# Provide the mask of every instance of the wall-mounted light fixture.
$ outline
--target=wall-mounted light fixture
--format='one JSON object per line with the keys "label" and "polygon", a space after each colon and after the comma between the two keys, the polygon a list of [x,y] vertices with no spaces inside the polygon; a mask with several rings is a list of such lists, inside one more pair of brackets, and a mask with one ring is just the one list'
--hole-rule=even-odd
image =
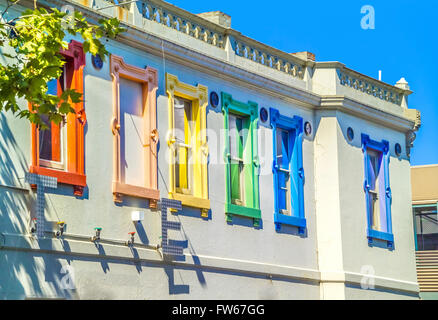
{"label": "wall-mounted light fixture", "polygon": [[55,237],[59,238],[59,237],[63,235],[65,226],[65,222],[63,221],[59,221],[61,222],[57,222],[58,229],[59,230],[55,231]]}
{"label": "wall-mounted light fixture", "polygon": [[31,227],[30,229],[31,233],[35,233],[37,230],[37,219],[35,216],[33,219],[32,217],[31,223]]}
{"label": "wall-mounted light fixture", "polygon": [[134,244],[134,240],[135,232],[129,232],[128,234],[130,235],[130,239],[124,243],[128,246],[132,246]]}
{"label": "wall-mounted light fixture", "polygon": [[95,232],[95,234],[92,238],[91,236],[91,241],[94,242],[98,241],[100,240],[100,236],[102,228],[100,227],[96,227],[94,228]]}

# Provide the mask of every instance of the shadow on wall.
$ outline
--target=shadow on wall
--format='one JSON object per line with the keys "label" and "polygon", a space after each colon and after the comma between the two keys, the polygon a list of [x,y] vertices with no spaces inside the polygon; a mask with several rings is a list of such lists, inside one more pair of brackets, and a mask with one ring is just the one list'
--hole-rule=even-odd
{"label": "shadow on wall", "polygon": [[[0,275],[0,299],[51,298],[77,299],[79,297],[76,290],[65,289],[65,281],[69,268],[76,262],[88,260],[82,257],[72,256],[69,241],[61,240],[66,255],[61,256],[32,251],[19,251],[12,249],[22,240],[20,236],[29,234],[29,225],[32,217],[36,216],[36,212],[33,211],[36,206],[36,195],[34,191],[24,190],[29,186],[24,181],[24,173],[28,171],[29,165],[27,151],[28,146],[19,145],[16,138],[17,132],[26,132],[27,122],[13,118],[7,117],[5,113],[0,113],[0,185],[20,186],[24,189],[17,189],[0,186],[0,263],[2,271]],[[168,277],[169,295],[189,293],[189,285],[177,285],[174,276],[174,267],[167,265],[162,269]],[[96,250],[101,257],[89,260],[101,263],[103,276],[111,272],[109,265],[112,260],[108,259],[103,246],[97,245]],[[141,273],[143,264],[139,259],[137,251],[132,249],[133,261],[124,261],[116,260],[117,263],[134,265],[137,274]],[[143,243],[149,243],[148,238],[142,226],[138,226],[137,231]],[[39,244],[47,252],[53,250],[52,241],[44,241]],[[69,195],[69,189],[61,187],[51,193],[61,195]],[[126,204],[137,207],[145,207],[144,205],[134,201],[130,201]],[[201,282],[205,284],[205,279],[197,268],[196,271]],[[51,206],[50,198],[47,198],[46,206]],[[79,276],[87,278],[86,273]],[[81,284],[73,282],[77,286]],[[106,295],[112,295],[109,291]],[[14,239],[13,235],[18,235]]]}
{"label": "shadow on wall", "polygon": [[[185,271],[195,272],[198,282],[204,290],[208,290],[205,273],[218,273],[231,276],[248,276],[254,278],[263,278],[263,276],[242,274],[238,272],[206,268],[202,266],[201,261],[183,227],[181,231],[183,238],[182,244],[191,255],[195,265],[188,267],[183,267],[176,262],[169,261],[165,263],[150,263],[140,260],[136,249],[132,249],[132,259],[126,260],[115,259],[107,256],[103,246],[96,246],[96,251],[101,257],[83,257],[72,254],[68,240],[60,240],[66,255],[57,255],[31,251],[13,251],[14,244],[11,236],[6,236],[7,241],[4,245],[2,234],[15,235],[27,235],[30,217],[36,215],[32,210],[36,203],[36,197],[34,191],[17,190],[10,188],[0,187],[0,264],[1,268],[0,277],[0,299],[49,298],[58,298],[75,299],[80,298],[76,289],[67,290],[63,286],[68,268],[76,263],[92,262],[101,264],[102,271],[98,277],[103,280],[110,274],[115,272],[117,277],[117,268],[110,268],[110,264],[132,265],[132,270],[137,276],[143,272],[142,268],[161,268],[168,280],[168,295],[190,294],[190,283],[183,282],[180,272]],[[17,185],[19,180],[24,187],[24,174],[28,169],[27,154],[14,137],[14,133],[19,130],[23,131],[27,123],[17,125],[18,120],[7,118],[4,113],[0,113],[0,184]],[[84,298],[97,299],[101,298],[110,299],[112,295],[118,295],[117,289],[95,278],[95,274],[85,271],[76,278],[74,283]],[[46,253],[54,249],[51,241],[45,241],[39,243]],[[143,243],[149,242],[146,234],[141,224],[137,230]],[[56,194],[65,194],[64,190],[57,190]],[[88,281],[94,282],[93,286],[88,285]],[[139,295],[145,295],[150,293],[139,293]],[[199,210],[195,213],[199,217]],[[134,276],[130,279],[138,279]],[[51,203],[47,200],[46,205]],[[153,298],[153,293],[149,298]]]}
{"label": "shadow on wall", "polygon": [[[35,208],[36,200],[35,192],[4,187],[6,186],[22,186],[27,189],[27,185],[24,181],[24,173],[28,171],[29,166],[24,152],[17,142],[5,113],[0,113],[0,234],[23,235],[28,233],[30,218],[35,215],[31,208]],[[23,252],[2,249],[2,245],[14,247],[14,243],[3,243],[4,239],[10,242],[12,237],[0,237],[0,263],[2,271],[0,275],[0,299],[22,299],[32,297],[64,297],[66,293],[59,290],[59,284],[64,274],[60,273],[63,266],[54,258],[49,262],[43,257],[36,258]],[[24,120],[14,119],[9,121],[14,122],[13,130],[22,130],[27,124]]]}

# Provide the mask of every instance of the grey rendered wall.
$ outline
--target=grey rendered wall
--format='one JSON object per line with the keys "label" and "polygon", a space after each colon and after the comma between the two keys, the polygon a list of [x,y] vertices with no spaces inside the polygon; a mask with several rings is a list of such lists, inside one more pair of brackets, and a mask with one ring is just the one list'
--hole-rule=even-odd
{"label": "grey rendered wall", "polygon": [[[351,273],[363,273],[374,272],[375,276],[399,281],[416,282],[415,249],[412,214],[410,206],[411,200],[410,167],[406,154],[405,141],[405,135],[400,133],[342,113],[338,113],[338,132],[339,166],[341,173],[339,186],[341,195],[349,195],[340,197],[344,266],[344,271]],[[371,139],[379,141],[384,140],[389,141],[391,154],[389,167],[390,185],[392,192],[392,202],[391,209],[394,240],[394,250],[387,250],[385,243],[377,243],[372,247],[368,246],[366,231],[367,226],[365,197],[363,189],[364,177],[364,170],[363,153],[361,147],[361,133],[369,135]],[[349,143],[346,132],[348,127],[352,127],[355,133],[354,140]],[[395,154],[395,143],[401,144],[403,152],[399,158]],[[351,298],[357,297],[358,292],[347,288],[347,299],[351,292]],[[395,290],[391,293],[395,293],[413,295]],[[363,293],[365,299],[367,294]],[[387,296],[391,296],[390,291]]]}
{"label": "grey rendered wall", "polygon": [[[21,253],[11,250],[0,252],[1,264],[9,271],[0,275],[0,297],[5,298],[43,297],[126,298],[132,299],[184,297],[191,298],[257,298],[269,296],[280,298],[319,298],[319,283],[296,278],[292,281],[287,279],[271,280],[251,272],[239,273],[235,271],[207,272],[198,271],[199,266],[170,272],[167,263],[154,268],[145,264],[140,271],[130,263],[119,261],[110,264],[112,257],[101,257],[108,252],[106,245],[96,247],[89,241],[86,251],[93,258],[84,258],[78,251],[65,256],[33,252]],[[308,231],[305,237],[298,236],[295,228],[285,226],[279,234],[274,230],[273,215],[273,183],[270,171],[272,158],[272,139],[270,127],[264,125],[259,132],[259,155],[266,155],[265,164],[260,180],[260,196],[263,222],[260,229],[252,228],[252,220],[236,217],[232,225],[226,224],[224,210],[224,165],[213,163],[209,165],[209,193],[212,204],[211,218],[207,220],[201,218],[198,210],[184,208],[183,213],[168,218],[182,223],[182,232],[171,232],[171,238],[183,241],[187,246],[186,252],[197,257],[202,267],[203,256],[216,257],[217,268],[223,264],[232,265],[234,260],[243,261],[249,265],[272,265],[317,270],[314,217],[312,141],[304,140],[304,153],[306,176],[305,197]],[[108,60],[100,71],[94,70],[88,54],[85,75],[85,104],[87,119],[85,139],[87,187],[82,198],[74,198],[72,187],[63,185],[46,194],[47,207],[46,214],[47,224],[61,220],[67,223],[66,235],[80,236],[86,239],[93,235],[93,227],[102,227],[102,239],[126,240],[130,231],[137,231],[136,242],[153,245],[159,244],[161,233],[160,213],[149,210],[147,201],[126,197],[123,205],[114,204],[111,191],[112,173],[112,134],[109,126],[112,115],[112,89]],[[275,107],[289,116],[299,115],[312,123],[312,113],[245,89],[220,79],[211,77],[167,61],[165,67],[161,58],[111,42],[108,46],[109,51],[123,57],[126,62],[140,67],[151,66],[159,70],[159,88],[157,96],[158,126],[161,139],[158,160],[160,170],[159,187],[162,197],[167,197],[168,167],[166,160],[167,98],[164,94],[165,71],[177,75],[181,81],[194,85],[200,83],[209,87],[209,91],[227,92],[240,101],[255,101],[262,107]],[[8,114],[2,113],[2,131],[10,130],[1,137],[16,143],[3,141],[2,157],[10,157],[8,166],[2,166],[2,170],[11,170],[8,174],[2,173],[2,179],[10,185],[24,176],[30,162],[30,126]],[[2,190],[0,196],[8,199],[8,207],[2,210],[1,229],[9,234],[25,234],[28,223],[30,203],[34,200],[33,192]],[[74,269],[76,288],[74,294],[61,289],[62,266],[69,262]],[[207,127],[218,134],[223,127],[223,116],[220,110],[208,108]],[[145,220],[135,227],[130,218],[131,211],[140,209],[145,212]],[[67,252],[73,240],[63,240]],[[217,153],[222,155],[222,146],[217,146]],[[215,136],[209,132],[209,139],[213,140]],[[146,288],[154,288],[153,294]]]}

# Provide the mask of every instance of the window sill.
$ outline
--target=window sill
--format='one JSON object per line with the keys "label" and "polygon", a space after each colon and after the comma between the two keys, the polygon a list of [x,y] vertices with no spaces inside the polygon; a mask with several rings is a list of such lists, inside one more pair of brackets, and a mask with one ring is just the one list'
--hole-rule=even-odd
{"label": "window sill", "polygon": [[389,249],[393,249],[394,247],[394,237],[392,233],[388,233],[371,229],[368,229],[367,232],[368,242],[371,247],[373,244],[373,240],[377,240],[384,241],[387,243],[387,248]]}
{"label": "window sill", "polygon": [[225,211],[227,216],[227,221],[232,223],[232,219],[233,215],[244,216],[244,217],[253,218],[253,221],[254,227],[259,227],[260,225],[261,214],[261,210],[259,209],[252,208],[226,203],[225,207]]}
{"label": "window sill", "polygon": [[86,175],[79,174],[48,168],[35,166],[31,166],[29,170],[30,173],[57,178],[57,182],[63,184],[72,185],[74,188],[74,195],[79,197],[83,196],[83,190],[86,185]]}
{"label": "window sill", "polygon": [[296,227],[298,227],[299,232],[300,234],[304,234],[305,233],[306,225],[306,219],[292,216],[284,215],[279,213],[275,213],[274,215],[274,219],[276,231],[278,231],[281,229],[281,225],[284,224]]}
{"label": "window sill", "polygon": [[152,208],[157,208],[157,203],[160,197],[159,190],[153,189],[137,186],[125,184],[118,182],[113,182],[113,186],[114,202],[120,203],[123,201],[121,196],[123,195],[141,198],[148,199],[150,200],[149,206]]}
{"label": "window sill", "polygon": [[169,193],[169,198],[172,199],[176,200],[181,201],[182,205],[185,206],[202,209],[201,210],[201,216],[205,218],[209,217],[208,216],[208,213],[210,209],[210,200],[197,197],[190,195],[178,193]]}

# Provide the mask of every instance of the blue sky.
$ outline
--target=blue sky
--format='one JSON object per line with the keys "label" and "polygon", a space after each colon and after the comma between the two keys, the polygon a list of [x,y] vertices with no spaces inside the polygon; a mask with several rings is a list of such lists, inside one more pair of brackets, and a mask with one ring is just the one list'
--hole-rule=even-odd
{"label": "blue sky", "polygon": [[[278,0],[274,1],[244,0],[201,1],[197,0],[167,0],[173,4],[194,13],[220,10],[231,15],[233,28],[252,38],[287,52],[310,51],[315,53],[317,61],[340,61],[349,67],[369,76],[378,78],[378,70],[382,70],[382,80],[390,84],[395,84],[401,77],[405,77],[414,93],[409,97],[409,107],[421,110],[422,116],[422,126],[419,131],[411,153],[411,165],[438,164],[438,53],[438,2],[434,1],[391,0],[379,1],[342,0],[334,1],[321,0],[305,1]],[[375,10],[375,30],[363,30],[360,23],[363,16],[360,9],[365,5],[372,5]]]}

